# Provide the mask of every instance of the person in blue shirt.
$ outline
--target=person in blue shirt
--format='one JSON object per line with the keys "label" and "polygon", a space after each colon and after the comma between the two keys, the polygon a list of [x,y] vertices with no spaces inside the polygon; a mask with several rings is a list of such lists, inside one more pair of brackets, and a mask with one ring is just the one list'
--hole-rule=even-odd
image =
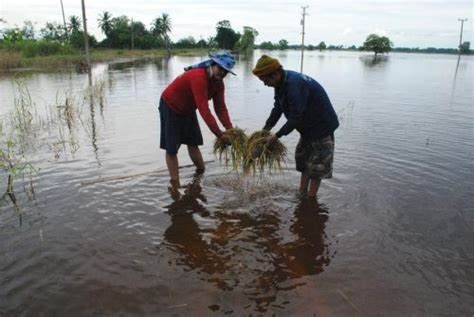
{"label": "person in blue shirt", "polygon": [[297,130],[300,134],[300,139],[295,151],[296,170],[301,172],[300,193],[311,198],[316,197],[321,179],[332,177],[334,146],[334,132],[340,124],[327,94],[322,86],[314,79],[301,73],[284,69],[276,58],[263,55],[257,62],[252,72],[267,86],[274,88],[274,106],[265,124],[264,129],[270,131],[276,124],[283,114],[288,121],[274,134],[270,135],[266,140],[269,145],[279,138]]}

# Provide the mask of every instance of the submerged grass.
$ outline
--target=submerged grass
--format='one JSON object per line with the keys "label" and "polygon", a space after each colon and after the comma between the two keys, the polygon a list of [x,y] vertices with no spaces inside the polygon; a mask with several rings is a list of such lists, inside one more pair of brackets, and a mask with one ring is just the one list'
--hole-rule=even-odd
{"label": "submerged grass", "polygon": [[[79,148],[77,137],[81,122],[84,132],[88,132],[88,122],[93,119],[83,111],[85,103],[93,102],[90,107],[98,103],[102,109],[105,101],[104,94],[106,83],[102,80],[97,81],[94,85],[75,95],[70,91],[57,94],[55,103],[43,105],[45,109],[39,109],[25,84],[20,80],[14,79],[15,90],[12,109],[0,118],[0,199],[4,199],[9,197],[17,210],[18,205],[15,196],[14,189],[18,187],[17,182],[22,181],[27,195],[34,197],[33,178],[37,173],[39,169],[34,165],[32,157],[39,150],[44,147],[48,147],[53,153],[55,159],[66,158],[69,152],[73,156]],[[24,184],[29,184],[30,188],[26,188]],[[92,113],[94,109],[88,108]],[[94,129],[96,124],[92,123]]]}

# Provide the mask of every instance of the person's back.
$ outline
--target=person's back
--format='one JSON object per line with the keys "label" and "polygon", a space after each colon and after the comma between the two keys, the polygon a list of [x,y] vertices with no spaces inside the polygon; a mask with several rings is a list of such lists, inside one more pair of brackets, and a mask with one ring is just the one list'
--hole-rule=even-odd
{"label": "person's back", "polygon": [[315,80],[303,74],[284,69],[277,59],[263,54],[252,71],[266,86],[273,87],[275,91],[274,106],[265,124],[263,129],[269,131],[274,127],[283,113],[288,121],[275,133],[267,137],[267,142],[269,146],[279,138],[287,135],[296,129],[300,134],[300,139],[295,150],[295,160],[296,170],[301,172],[300,187],[300,193],[315,198],[322,178],[332,178],[332,171],[334,147],[334,132],[339,124],[337,117],[327,94],[322,86]]}
{"label": "person's back", "polygon": [[219,93],[223,93],[224,85],[222,81],[214,81],[210,80],[206,68],[195,68],[185,72],[179,76],[169,85],[165,89],[162,94],[162,97],[166,102],[176,113],[186,115],[192,113],[198,106],[199,101],[203,99],[207,101],[214,97]]}
{"label": "person's back", "polygon": [[280,88],[276,90],[276,95],[286,117],[291,117],[291,113],[297,111],[303,113],[300,124],[296,128],[301,134],[303,138],[315,140],[332,134],[339,125],[338,119],[336,113],[324,88],[314,79],[304,74],[289,70],[284,70],[284,74],[283,84]]}

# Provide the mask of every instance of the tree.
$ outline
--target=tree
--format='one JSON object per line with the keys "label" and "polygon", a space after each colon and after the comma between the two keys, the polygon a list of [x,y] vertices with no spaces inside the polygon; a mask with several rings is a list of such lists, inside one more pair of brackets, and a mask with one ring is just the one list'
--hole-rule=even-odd
{"label": "tree", "polygon": [[459,50],[461,54],[469,54],[470,52],[470,43],[469,41],[465,41],[467,42],[463,42],[459,47]]}
{"label": "tree", "polygon": [[22,28],[25,38],[29,40],[33,40],[35,37],[35,29],[32,21],[25,21],[24,24],[23,28]]}
{"label": "tree", "polygon": [[216,28],[217,33],[215,39],[217,43],[219,48],[228,49],[233,49],[238,41],[240,37],[240,34],[235,32],[231,27],[230,22],[227,20],[222,20],[217,23]]}
{"label": "tree", "polygon": [[76,32],[80,30],[81,20],[78,16],[77,16],[74,15],[69,17],[69,27],[72,32]]}
{"label": "tree", "polygon": [[63,43],[67,40],[67,31],[62,24],[59,24],[55,22],[48,22],[44,25],[46,26],[40,30],[41,37],[45,40],[48,41]]}
{"label": "tree", "polygon": [[280,50],[284,50],[289,48],[288,41],[285,39],[281,39],[278,44]]}
{"label": "tree", "polygon": [[130,48],[131,40],[131,26],[130,21],[128,17],[124,15],[112,18],[111,21],[112,29],[111,27],[109,38],[111,47],[118,48]]}
{"label": "tree", "polygon": [[109,47],[111,46],[111,42],[109,38],[111,34],[112,28],[112,23],[111,19],[112,17],[110,13],[108,11],[104,11],[101,16],[99,16],[98,22],[100,28],[105,35],[106,37],[106,41]]}
{"label": "tree", "polygon": [[375,57],[376,57],[378,53],[382,53],[389,52],[392,48],[393,45],[389,38],[384,36],[380,36],[376,34],[370,34],[366,39],[366,40],[363,45],[363,49],[368,51],[372,51],[375,53]]}
{"label": "tree", "polygon": [[255,38],[259,35],[258,34],[257,30],[253,29],[254,28],[248,26],[244,26],[243,29],[243,34],[240,39],[238,43],[238,46],[241,51],[247,52],[253,50],[255,42]]}
{"label": "tree", "polygon": [[262,49],[271,50],[275,49],[275,45],[271,42],[269,41],[265,41],[267,42],[263,42],[258,46]]}
{"label": "tree", "polygon": [[[83,32],[81,29],[81,19],[74,15],[69,17],[69,27],[70,31],[69,34],[69,43],[75,48],[81,49],[84,48],[84,37]],[[94,36],[88,34],[88,38],[90,46],[93,47],[97,46],[97,41]]]}
{"label": "tree", "polygon": [[325,43],[326,42],[322,41],[318,44],[317,49],[319,49],[321,51],[325,50],[327,48]]}
{"label": "tree", "polygon": [[3,30],[3,40],[5,43],[12,44],[23,41],[26,39],[24,35],[23,31],[18,28],[14,28],[10,29],[6,29],[4,32]]}
{"label": "tree", "polygon": [[196,46],[200,48],[204,48],[208,46],[207,42],[205,40],[201,38],[196,44]]}
{"label": "tree", "polygon": [[192,48],[196,46],[196,41],[193,36],[189,36],[185,38],[180,39],[177,43],[176,41],[175,46],[178,48]]}
{"label": "tree", "polygon": [[208,48],[212,49],[216,49],[218,48],[218,44],[215,38],[215,37],[210,36],[208,39],[207,43],[208,47]]}
{"label": "tree", "polygon": [[160,17],[156,18],[152,23],[152,33],[164,39],[167,52],[169,57],[171,55],[170,48],[170,40],[168,34],[171,30],[171,20],[168,14],[164,13]]}

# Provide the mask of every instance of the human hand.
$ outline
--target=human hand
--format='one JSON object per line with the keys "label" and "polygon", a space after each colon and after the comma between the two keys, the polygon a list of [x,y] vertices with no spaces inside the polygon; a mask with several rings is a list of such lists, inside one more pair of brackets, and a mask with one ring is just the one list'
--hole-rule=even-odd
{"label": "human hand", "polygon": [[223,144],[227,146],[231,145],[231,141],[230,136],[224,133],[224,134],[221,135],[219,139],[220,139]]}
{"label": "human hand", "polygon": [[273,145],[278,139],[278,137],[274,134],[272,134],[267,137],[266,138],[266,146],[269,147],[273,146]]}

